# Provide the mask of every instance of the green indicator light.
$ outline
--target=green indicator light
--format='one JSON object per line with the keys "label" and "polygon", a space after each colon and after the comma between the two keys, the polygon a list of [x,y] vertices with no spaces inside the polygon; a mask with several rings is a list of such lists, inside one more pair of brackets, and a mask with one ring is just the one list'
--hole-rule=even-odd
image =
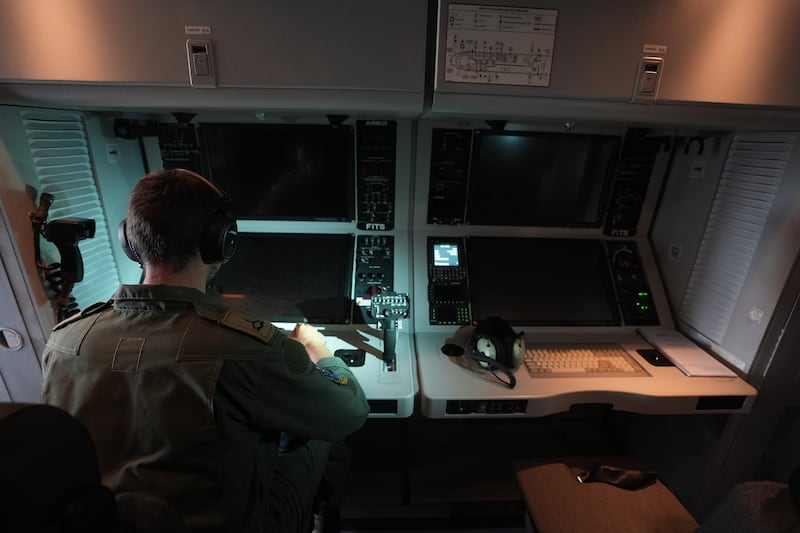
{"label": "green indicator light", "polygon": [[642,291],[644,292],[638,292],[637,295],[640,296],[646,296],[644,297],[648,296],[648,294],[650,293]]}

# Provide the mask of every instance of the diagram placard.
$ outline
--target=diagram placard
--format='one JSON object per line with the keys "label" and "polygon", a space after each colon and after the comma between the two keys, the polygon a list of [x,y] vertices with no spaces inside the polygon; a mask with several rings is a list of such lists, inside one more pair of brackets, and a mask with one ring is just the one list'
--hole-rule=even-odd
{"label": "diagram placard", "polygon": [[538,87],[549,87],[558,11],[550,9],[468,4],[449,4],[448,9],[444,64],[444,82],[473,83]]}

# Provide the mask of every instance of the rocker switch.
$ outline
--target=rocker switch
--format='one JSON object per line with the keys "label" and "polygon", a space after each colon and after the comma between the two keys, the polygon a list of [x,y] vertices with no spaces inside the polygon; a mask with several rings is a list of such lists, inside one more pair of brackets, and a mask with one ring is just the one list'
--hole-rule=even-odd
{"label": "rocker switch", "polygon": [[190,82],[193,87],[216,87],[216,79],[212,61],[212,46],[210,41],[206,40],[195,40],[189,39],[186,43]]}
{"label": "rocker switch", "polygon": [[658,78],[659,63],[645,63],[640,89],[640,93],[645,94],[655,94]]}
{"label": "rocker switch", "polygon": [[651,102],[656,100],[663,69],[663,58],[657,57],[643,57],[640,61],[637,76],[636,84],[633,93],[632,102]]}

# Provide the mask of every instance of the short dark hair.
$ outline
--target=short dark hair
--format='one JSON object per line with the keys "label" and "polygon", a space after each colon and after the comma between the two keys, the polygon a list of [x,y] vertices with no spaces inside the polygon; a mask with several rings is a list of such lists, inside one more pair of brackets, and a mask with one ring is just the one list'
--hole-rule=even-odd
{"label": "short dark hair", "polygon": [[143,263],[166,265],[174,272],[182,271],[193,257],[199,253],[200,238],[205,224],[210,214],[219,208],[220,199],[213,189],[195,176],[177,169],[153,171],[145,176],[132,188],[128,203],[126,221],[126,230],[129,243]]}

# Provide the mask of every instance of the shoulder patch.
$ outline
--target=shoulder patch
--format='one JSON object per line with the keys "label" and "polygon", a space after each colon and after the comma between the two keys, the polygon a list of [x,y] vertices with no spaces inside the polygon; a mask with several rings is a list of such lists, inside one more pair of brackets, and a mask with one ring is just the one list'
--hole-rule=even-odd
{"label": "shoulder patch", "polygon": [[93,304],[81,311],[66,318],[53,327],[52,331],[56,331],[72,323],[98,313],[113,305],[113,301],[107,301],[105,302],[98,302]]}
{"label": "shoulder patch", "polygon": [[348,378],[346,375],[342,374],[331,368],[319,368],[319,371],[324,375],[330,380],[340,385],[346,385],[348,382]]}
{"label": "shoulder patch", "polygon": [[274,325],[266,321],[255,315],[230,308],[222,308],[201,304],[195,304],[195,308],[198,314],[202,317],[213,321],[220,325],[247,335],[262,341],[266,344],[270,343],[276,334],[277,330]]}

